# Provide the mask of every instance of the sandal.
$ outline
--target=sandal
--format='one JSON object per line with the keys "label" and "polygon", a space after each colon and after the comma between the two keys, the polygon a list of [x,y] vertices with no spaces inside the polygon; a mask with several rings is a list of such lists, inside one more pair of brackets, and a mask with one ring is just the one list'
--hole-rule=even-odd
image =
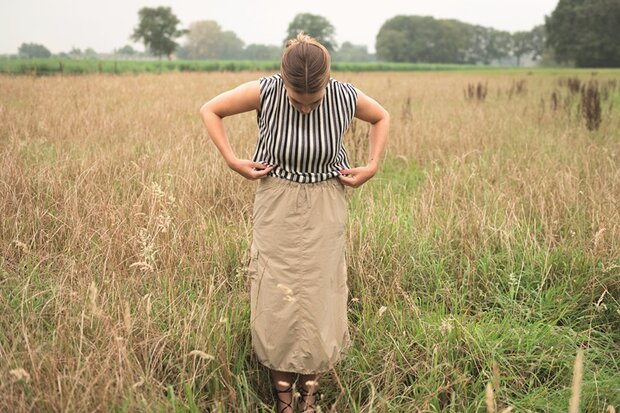
{"label": "sandal", "polygon": [[[321,396],[321,391],[317,390],[311,393],[306,390],[302,385],[299,389],[300,397],[300,402],[304,407],[303,412],[309,411],[311,412],[315,412],[317,408],[317,403]],[[308,402],[307,398],[314,396],[314,401],[310,403]]]}
{"label": "sandal", "polygon": [[[293,409],[293,405],[292,407],[293,399],[293,387],[290,383],[287,389],[282,390],[278,390],[274,385],[273,390],[274,396],[276,399],[279,407],[280,403],[284,405],[284,407],[279,410],[277,406],[275,410],[279,413],[283,413],[286,412],[286,409],[290,408],[292,413]],[[283,393],[290,393],[291,395],[291,399],[290,403],[281,399],[279,395],[279,394]]]}

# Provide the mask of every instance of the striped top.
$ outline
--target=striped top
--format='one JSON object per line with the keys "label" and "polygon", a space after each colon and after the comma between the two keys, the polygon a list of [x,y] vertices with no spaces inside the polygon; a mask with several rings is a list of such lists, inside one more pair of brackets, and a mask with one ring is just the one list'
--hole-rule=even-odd
{"label": "striped top", "polygon": [[252,160],[275,167],[268,175],[302,183],[315,183],[339,176],[339,170],[349,168],[349,159],[343,144],[343,137],[354,116],[357,102],[357,93],[353,85],[330,79],[323,98],[318,107],[306,114],[301,113],[292,106],[288,98],[281,76],[277,74],[259,79],[260,87],[260,108],[257,114],[259,134],[256,150]]}

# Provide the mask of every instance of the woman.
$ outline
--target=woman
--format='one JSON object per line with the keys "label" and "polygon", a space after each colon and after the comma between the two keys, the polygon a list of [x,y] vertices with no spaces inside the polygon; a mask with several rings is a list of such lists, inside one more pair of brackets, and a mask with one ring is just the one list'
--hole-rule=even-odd
{"label": "woman", "polygon": [[[325,47],[311,37],[301,34],[289,41],[282,57],[280,73],[243,84],[212,99],[202,106],[200,113],[209,135],[229,167],[247,179],[259,180],[254,203],[254,225],[248,272],[251,279],[251,327],[253,348],[262,364],[270,368],[279,413],[293,412],[293,386],[295,375],[299,376],[300,407],[302,411],[314,411],[317,396],[319,374],[329,370],[337,363],[344,349],[348,346],[346,265],[344,260],[346,213],[344,186],[358,187],[376,174],[388,134],[389,116],[383,107],[359,90],[330,77],[331,58]],[[222,118],[252,110],[256,111],[259,133],[256,151],[252,160],[237,158],[225,133]],[[367,165],[351,169],[342,138],[354,116],[370,124],[370,153]]]}

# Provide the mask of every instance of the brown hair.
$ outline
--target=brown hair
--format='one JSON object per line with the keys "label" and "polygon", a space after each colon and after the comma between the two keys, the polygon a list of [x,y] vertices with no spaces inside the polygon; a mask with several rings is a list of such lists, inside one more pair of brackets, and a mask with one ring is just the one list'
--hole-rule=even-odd
{"label": "brown hair", "polygon": [[330,78],[330,72],[331,58],[329,53],[325,47],[315,39],[301,32],[295,38],[288,41],[281,62],[281,74],[286,86],[298,93],[315,93],[326,87]]}

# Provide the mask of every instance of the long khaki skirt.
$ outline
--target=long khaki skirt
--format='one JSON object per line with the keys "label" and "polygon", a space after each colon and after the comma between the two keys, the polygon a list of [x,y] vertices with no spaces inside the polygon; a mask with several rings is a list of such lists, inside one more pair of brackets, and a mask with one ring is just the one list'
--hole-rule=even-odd
{"label": "long khaki skirt", "polygon": [[348,293],[345,257],[345,227],[347,214],[344,188],[337,178],[317,183],[297,183],[276,177],[268,177],[259,181],[255,196],[253,240],[251,247],[248,272],[250,279],[252,346],[261,363],[274,370],[307,374],[325,372],[334,366],[350,343],[347,320],[347,297]]}

